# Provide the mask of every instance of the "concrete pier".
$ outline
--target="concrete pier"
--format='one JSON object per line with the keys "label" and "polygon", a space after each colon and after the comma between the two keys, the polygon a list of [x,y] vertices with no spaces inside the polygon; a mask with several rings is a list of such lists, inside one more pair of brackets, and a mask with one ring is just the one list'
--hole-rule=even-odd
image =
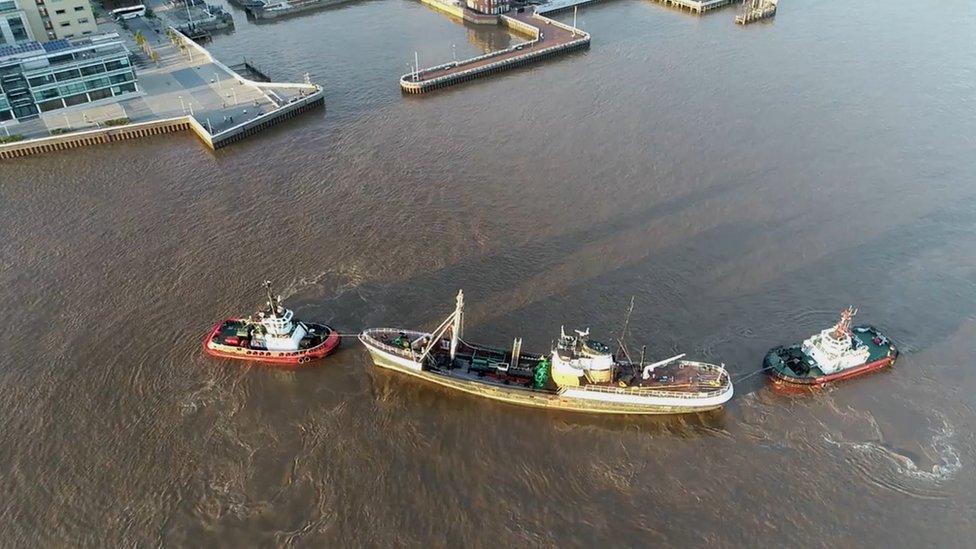
{"label": "concrete pier", "polygon": [[[424,93],[509,69],[522,66],[566,52],[589,48],[591,35],[573,27],[534,13],[524,12],[498,16],[475,15],[482,21],[492,18],[496,24],[501,24],[512,30],[533,37],[532,41],[456,63],[453,62],[408,73],[400,77],[400,85],[403,92],[415,94]],[[456,8],[461,11],[459,17],[464,17],[466,9],[445,4],[443,10]],[[421,0],[429,4],[443,4],[434,0]]]}
{"label": "concrete pier", "polygon": [[682,10],[686,9],[693,13],[700,14],[732,4],[737,0],[655,0],[658,2],[671,7],[675,7]]}

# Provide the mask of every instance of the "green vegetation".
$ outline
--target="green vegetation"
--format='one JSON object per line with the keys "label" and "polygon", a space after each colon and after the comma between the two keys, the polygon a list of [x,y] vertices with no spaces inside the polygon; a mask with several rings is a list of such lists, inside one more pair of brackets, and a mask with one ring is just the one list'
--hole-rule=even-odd
{"label": "green vegetation", "polygon": [[106,120],[102,123],[106,126],[121,126],[126,125],[130,123],[130,119],[127,117],[123,117],[119,118]]}
{"label": "green vegetation", "polygon": [[23,140],[25,138],[21,135],[17,134],[6,136],[0,136],[0,144],[12,143]]}
{"label": "green vegetation", "polygon": [[50,130],[50,135],[60,135],[70,133],[75,131],[75,129],[70,127],[62,127],[60,128],[55,128]]}

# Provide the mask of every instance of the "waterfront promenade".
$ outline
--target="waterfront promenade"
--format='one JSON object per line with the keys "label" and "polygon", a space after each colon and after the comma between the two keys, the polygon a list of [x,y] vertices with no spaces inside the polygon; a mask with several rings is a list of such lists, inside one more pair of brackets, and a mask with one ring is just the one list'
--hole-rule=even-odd
{"label": "waterfront promenade", "polygon": [[401,89],[408,93],[423,93],[483,76],[541,60],[557,54],[590,47],[590,35],[578,29],[529,11],[514,13],[498,16],[477,15],[483,22],[487,16],[495,18],[495,24],[501,24],[516,32],[530,36],[531,41],[463,61],[444,64],[419,70],[403,75],[400,80]]}
{"label": "waterfront promenade", "polygon": [[[99,131],[105,134],[100,137],[139,136],[146,132],[125,131],[126,127],[138,128],[141,123],[154,132],[192,129],[208,147],[217,148],[239,138],[243,134],[250,135],[256,127],[265,127],[268,120],[277,120],[307,104],[322,105],[322,88],[313,84],[261,83],[248,80],[209,54],[207,50],[173,29],[167,30],[155,19],[136,18],[128,21],[128,31],[108,22],[100,23],[100,30],[118,32],[133,55],[141,95],[120,102],[104,101],[50,112],[30,121],[5,124],[0,135],[20,135],[24,140],[0,146],[0,159],[47,151],[47,144],[57,144],[59,148],[87,145]],[[136,43],[134,36],[137,31],[146,37],[151,56]],[[128,119],[127,126],[105,128],[105,121]],[[185,120],[185,124],[158,124],[158,121]]]}

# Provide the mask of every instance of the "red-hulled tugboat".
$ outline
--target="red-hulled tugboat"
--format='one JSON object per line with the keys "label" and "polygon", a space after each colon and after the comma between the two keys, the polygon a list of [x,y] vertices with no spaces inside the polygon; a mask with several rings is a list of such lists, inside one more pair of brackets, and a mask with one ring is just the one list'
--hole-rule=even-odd
{"label": "red-hulled tugboat", "polygon": [[764,361],[764,368],[778,385],[797,386],[822,386],[829,382],[844,380],[878,370],[893,365],[898,355],[897,347],[879,329],[869,325],[851,326],[853,318],[857,312],[852,306],[842,311],[839,323],[807,339],[800,345],[777,347],[769,351]]}
{"label": "red-hulled tugboat", "polygon": [[271,292],[271,284],[269,280],[265,284],[268,299],[266,309],[248,318],[231,318],[215,324],[204,343],[206,353],[217,357],[256,361],[287,365],[298,365],[327,356],[339,346],[340,335],[329,326],[293,319],[293,312],[282,305],[280,295],[276,299]]}

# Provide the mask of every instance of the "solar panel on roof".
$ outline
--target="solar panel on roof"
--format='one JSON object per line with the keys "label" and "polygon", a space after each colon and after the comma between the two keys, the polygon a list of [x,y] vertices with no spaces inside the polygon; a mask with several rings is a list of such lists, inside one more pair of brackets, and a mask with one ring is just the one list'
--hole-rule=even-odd
{"label": "solar panel on roof", "polygon": [[64,39],[59,39],[57,40],[51,41],[43,44],[43,49],[49,53],[71,48],[72,46],[68,40]]}
{"label": "solar panel on roof", "polygon": [[38,42],[25,42],[27,43],[0,46],[0,57],[15,55],[35,51],[42,51],[44,48]]}

